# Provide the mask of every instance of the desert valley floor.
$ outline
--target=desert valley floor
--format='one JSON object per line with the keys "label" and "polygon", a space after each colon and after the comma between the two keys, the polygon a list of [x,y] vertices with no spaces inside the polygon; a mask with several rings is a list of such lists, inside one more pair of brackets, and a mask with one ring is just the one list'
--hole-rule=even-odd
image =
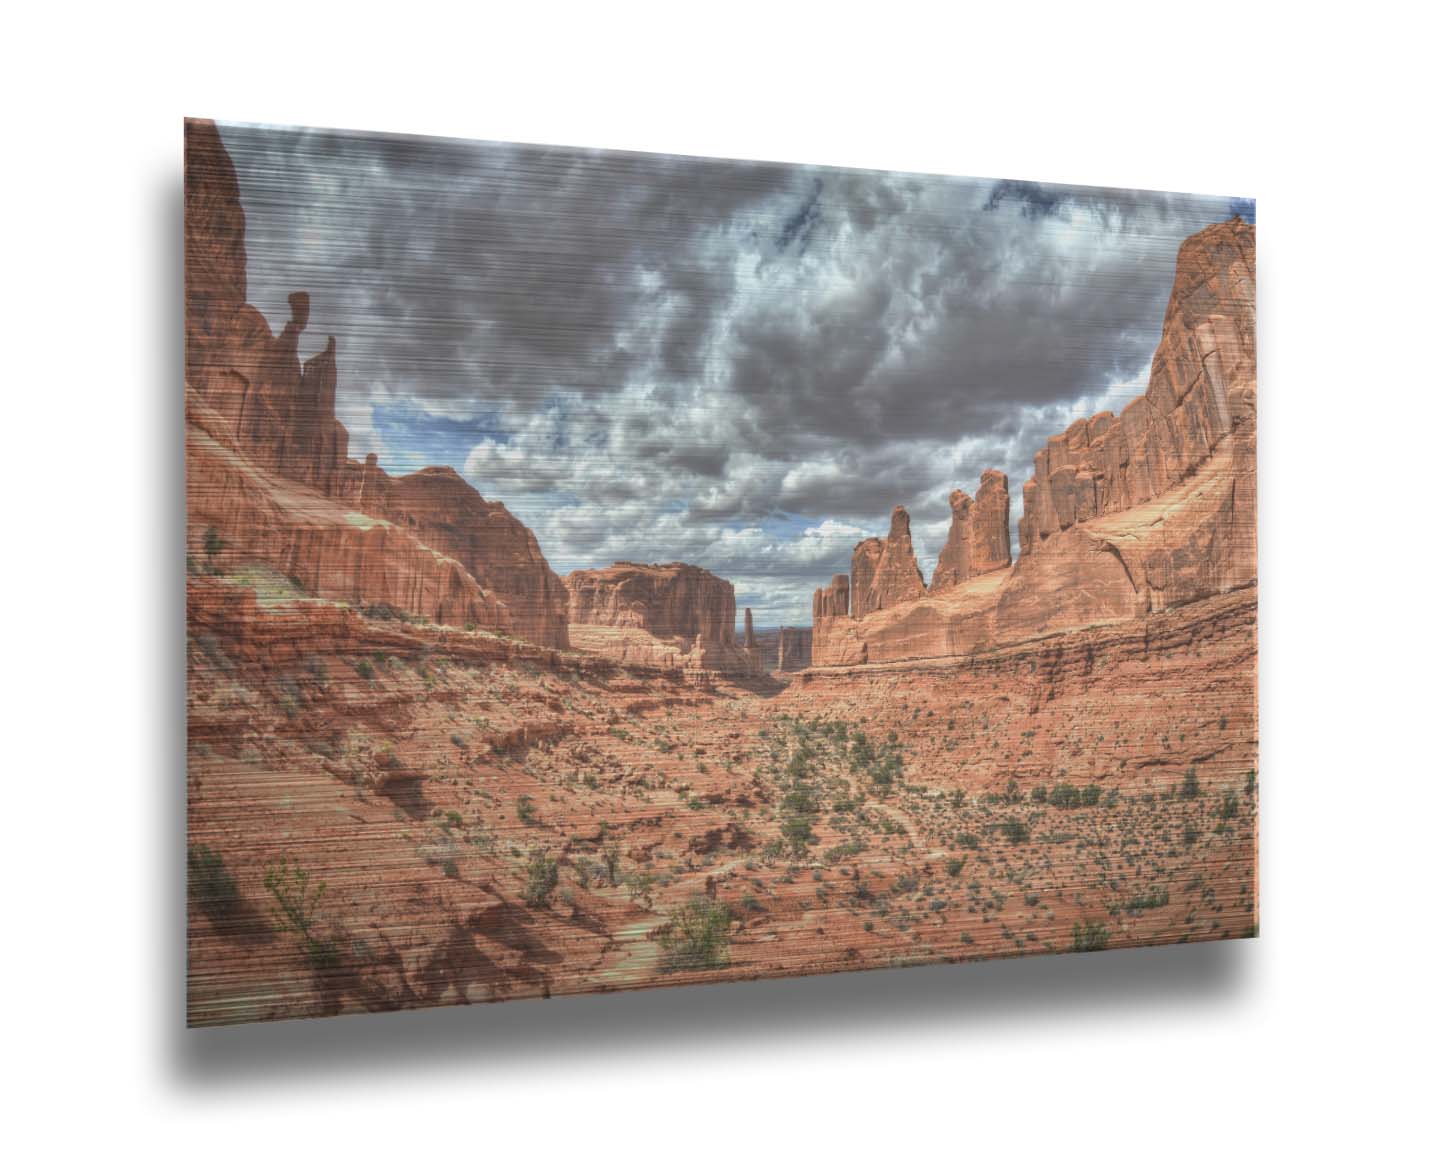
{"label": "desert valley floor", "polygon": [[[1254,589],[1241,590],[1153,619],[1084,631],[943,667],[905,671],[818,669],[783,680],[701,680],[366,617],[261,588],[258,607],[249,571],[239,581],[197,580],[191,596],[202,604],[191,632],[190,842],[216,854],[235,887],[196,893],[191,928],[191,1022],[201,1024],[890,965],[1242,936],[1255,931]],[[271,915],[299,868],[314,898],[301,931]],[[690,907],[724,907],[728,921],[710,938],[682,921]]]}

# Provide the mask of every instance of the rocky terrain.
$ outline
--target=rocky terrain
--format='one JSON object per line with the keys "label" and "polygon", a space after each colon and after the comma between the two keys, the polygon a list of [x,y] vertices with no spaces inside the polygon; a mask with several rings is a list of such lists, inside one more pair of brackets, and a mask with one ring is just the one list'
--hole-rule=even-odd
{"label": "rocky terrain", "polygon": [[233,167],[212,124],[186,123],[186,319],[189,1021],[197,1025],[1249,935],[1256,931],[1256,818],[1253,230],[1237,221],[1207,229],[1184,244],[1149,391],[1116,419],[1105,412],[1050,439],[1025,487],[1019,557],[1011,564],[1008,479],[987,470],[974,496],[952,493],[950,534],[928,587],[915,557],[906,510],[896,508],[887,535],[857,544],[850,569],[813,594],[813,628],[758,628],[726,579],[688,564],[619,564],[556,576],[529,528],[447,468],[397,476],[348,457],[346,428],[335,419],[336,347],[299,361],[310,298],[296,291],[280,337],[246,301],[244,223]]}

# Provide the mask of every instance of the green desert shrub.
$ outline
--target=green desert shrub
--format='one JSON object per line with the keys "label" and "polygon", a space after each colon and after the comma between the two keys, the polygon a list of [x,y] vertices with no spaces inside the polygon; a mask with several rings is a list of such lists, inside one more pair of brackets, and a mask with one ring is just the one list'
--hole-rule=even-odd
{"label": "green desert shrub", "polygon": [[781,835],[792,851],[798,855],[804,853],[810,842],[812,835],[812,822],[804,816],[796,815],[785,819],[781,825]]}
{"label": "green desert shrub", "polygon": [[1201,790],[1196,769],[1192,766],[1187,770],[1180,791],[1181,798],[1189,800],[1198,798]]}
{"label": "green desert shrub", "polygon": [[679,909],[657,932],[657,939],[664,955],[664,967],[668,970],[698,970],[724,967],[729,961],[728,940],[730,913],[726,905],[706,897],[695,897]]}
{"label": "green desert shrub", "polygon": [[1099,921],[1084,921],[1073,926],[1073,950],[1077,952],[1103,951],[1108,945],[1109,932],[1107,927]]}
{"label": "green desert shrub", "polygon": [[1132,912],[1168,906],[1170,899],[1168,888],[1156,887],[1145,893],[1140,894],[1132,898],[1126,905],[1127,909]]}
{"label": "green desert shrub", "polygon": [[559,879],[559,870],[558,861],[554,860],[544,849],[535,849],[530,855],[527,865],[523,898],[527,907],[538,909],[548,907]]}
{"label": "green desert shrub", "polygon": [[283,932],[293,932],[300,937],[302,949],[311,965],[317,968],[333,967],[338,959],[338,948],[333,940],[318,933],[317,910],[327,888],[323,880],[311,887],[311,876],[308,871],[282,858],[266,866],[264,884],[278,908],[277,927]]}

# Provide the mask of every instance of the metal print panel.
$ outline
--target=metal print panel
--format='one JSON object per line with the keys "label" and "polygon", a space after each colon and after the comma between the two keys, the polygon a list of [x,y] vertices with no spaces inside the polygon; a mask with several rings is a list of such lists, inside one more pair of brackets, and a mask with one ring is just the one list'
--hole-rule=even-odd
{"label": "metal print panel", "polygon": [[188,1018],[201,1025],[1248,936],[1256,931],[1255,223],[1251,200],[211,123],[185,123],[185,357],[188,692]]}

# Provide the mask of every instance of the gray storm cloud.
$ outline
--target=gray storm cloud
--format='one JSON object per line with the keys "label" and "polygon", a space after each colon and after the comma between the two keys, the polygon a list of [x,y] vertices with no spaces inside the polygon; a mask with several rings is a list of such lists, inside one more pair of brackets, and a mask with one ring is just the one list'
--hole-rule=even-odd
{"label": "gray storm cloud", "polygon": [[627,559],[701,563],[733,581],[761,624],[808,623],[810,589],[846,567],[855,540],[883,528],[893,503],[910,506],[922,562],[933,563],[949,515],[944,495],[993,465],[1010,472],[1015,511],[1033,452],[1065,422],[1143,392],[1182,238],[1232,213],[1230,199],[420,138],[223,125],[222,134],[238,170],[247,219],[250,297],[277,329],[288,315],[287,293],[311,292],[310,350],[333,333],[340,351],[340,414],[352,431],[352,451],[376,450],[390,468],[429,462],[421,421],[403,459],[376,419],[407,411],[485,427],[464,446],[464,472],[485,496],[504,500],[532,527],[557,571]]}

